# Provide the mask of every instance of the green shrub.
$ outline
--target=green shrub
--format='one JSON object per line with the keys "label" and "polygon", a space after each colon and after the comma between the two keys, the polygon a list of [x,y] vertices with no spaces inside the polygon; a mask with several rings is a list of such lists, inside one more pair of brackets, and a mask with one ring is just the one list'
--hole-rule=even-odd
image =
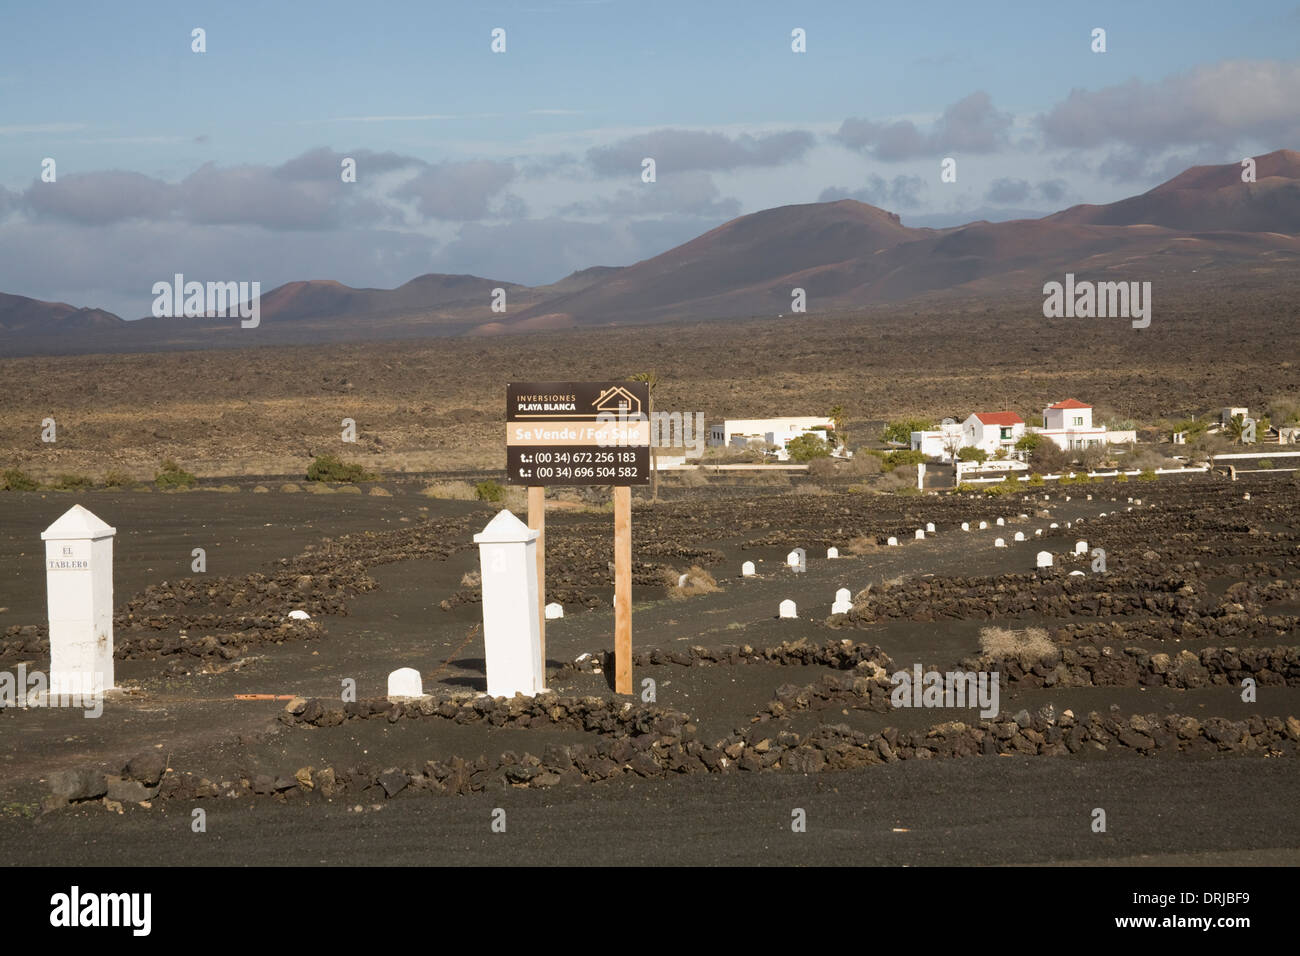
{"label": "green shrub", "polygon": [[1263,459],[1258,462],[1260,469],[1272,469],[1275,467],[1274,462],[1270,459]]}
{"label": "green shrub", "polygon": [[73,491],[90,489],[94,487],[94,481],[88,476],[72,474],[61,474],[51,483],[51,487],[57,490],[68,490]]}
{"label": "green shrub", "polygon": [[0,489],[15,491],[31,491],[40,489],[40,483],[23,472],[17,469],[8,469],[0,473]]}
{"label": "green shrub", "polygon": [[1045,484],[1045,480],[1043,475],[1036,472],[1029,475],[1028,484],[1036,486],[1041,486]]}
{"label": "green shrub", "polygon": [[504,500],[507,489],[494,480],[489,480],[476,483],[475,488],[476,498],[481,501],[494,502],[499,502]]}
{"label": "green shrub", "polygon": [[962,482],[956,486],[955,491],[959,493],[977,493],[981,490],[980,487],[972,483],[966,482]]}
{"label": "green shrub", "polygon": [[881,440],[887,442],[892,441],[905,444],[910,444],[912,432],[932,430],[936,427],[934,422],[926,419],[905,419],[889,423],[882,433]]}
{"label": "green shrub", "polygon": [[831,447],[825,439],[818,435],[809,432],[798,436],[787,443],[786,448],[791,462],[807,462],[817,458],[828,457],[831,452]]}
{"label": "green shrub", "polygon": [[316,457],[307,470],[306,480],[313,481],[356,482],[376,480],[378,476],[365,470],[362,465],[354,463],[345,463],[335,456],[327,454]]}
{"label": "green shrub", "polygon": [[981,463],[985,462],[988,457],[988,453],[983,449],[972,447],[963,447],[958,451],[957,456],[958,460],[965,461],[975,461]]}
{"label": "green shrub", "polygon": [[892,451],[885,454],[882,459],[884,471],[889,472],[902,465],[914,465],[927,462],[928,458],[924,453],[918,450],[905,449]]}
{"label": "green shrub", "polygon": [[1040,434],[1031,432],[1024,435],[1015,443],[1015,449],[1022,451],[1031,451],[1040,447],[1045,438]]}
{"label": "green shrub", "polygon": [[197,477],[181,468],[173,459],[165,459],[155,478],[155,484],[161,489],[188,488],[193,487],[197,482]]}
{"label": "green shrub", "polygon": [[136,483],[132,477],[124,472],[116,470],[111,470],[103,477],[103,483],[106,488],[124,488],[132,486]]}
{"label": "green shrub", "polygon": [[1116,476],[1115,481],[1118,483],[1127,483],[1129,480],[1129,476],[1124,472],[1122,471]]}
{"label": "green shrub", "polygon": [[1070,485],[1075,483],[1077,479],[1068,473],[1066,473],[1061,475],[1058,481],[1058,485]]}
{"label": "green shrub", "polygon": [[1138,475],[1137,480],[1142,481],[1154,481],[1158,480],[1158,476],[1153,469],[1145,469]]}

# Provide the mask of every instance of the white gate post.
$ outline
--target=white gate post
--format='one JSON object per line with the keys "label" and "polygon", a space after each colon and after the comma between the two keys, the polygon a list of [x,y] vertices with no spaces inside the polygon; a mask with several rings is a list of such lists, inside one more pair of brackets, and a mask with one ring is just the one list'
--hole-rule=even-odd
{"label": "white gate post", "polygon": [[53,696],[101,694],[114,687],[112,547],[115,530],[80,505],[74,505],[41,534],[45,547],[50,656],[49,693]]}
{"label": "white gate post", "polygon": [[503,510],[473,539],[480,549],[485,654],[487,677],[487,693],[494,697],[513,697],[517,692],[531,697],[544,689],[544,674],[541,654],[536,551],[538,532],[529,528],[508,510]]}

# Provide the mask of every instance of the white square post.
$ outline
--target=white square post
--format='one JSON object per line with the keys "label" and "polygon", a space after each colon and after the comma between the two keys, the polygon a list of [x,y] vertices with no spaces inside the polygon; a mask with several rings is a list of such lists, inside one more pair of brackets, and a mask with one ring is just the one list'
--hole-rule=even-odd
{"label": "white square post", "polygon": [[114,687],[112,546],[115,530],[79,504],[73,506],[41,534],[45,547],[50,655],[49,693],[53,696],[98,695]]}
{"label": "white square post", "polygon": [[529,528],[508,510],[502,510],[474,539],[480,550],[485,653],[487,676],[487,693],[494,697],[512,697],[517,693],[532,697],[544,690],[544,673],[541,649],[536,552],[538,531]]}

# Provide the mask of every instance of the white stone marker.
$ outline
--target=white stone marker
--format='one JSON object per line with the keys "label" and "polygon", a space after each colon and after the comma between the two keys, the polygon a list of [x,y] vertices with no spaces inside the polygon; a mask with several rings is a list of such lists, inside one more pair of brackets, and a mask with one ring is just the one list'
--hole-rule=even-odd
{"label": "white stone marker", "polygon": [[418,698],[423,696],[421,675],[417,669],[407,667],[395,670],[389,674],[387,696],[390,700],[396,698]]}
{"label": "white stone marker", "polygon": [[779,608],[779,614],[780,618],[797,618],[796,604],[793,600],[787,599],[781,602]]}
{"label": "white stone marker", "polygon": [[1037,553],[1037,567],[1039,568],[1052,567],[1054,562],[1052,553],[1047,551],[1041,551]]}
{"label": "white stone marker", "polygon": [[306,611],[299,609],[289,611],[288,618],[292,620],[310,620],[310,615]]}
{"label": "white stone marker", "polygon": [[1086,554],[1088,550],[1088,543],[1084,540],[1077,540],[1075,544],[1074,552],[1076,555],[1081,554]]}
{"label": "white stone marker", "polygon": [[996,538],[994,544],[995,547],[999,548],[1003,548],[1006,546],[1004,538]]}
{"label": "white stone marker", "polygon": [[745,561],[742,566],[742,576],[754,576],[756,573],[754,562],[750,561]]}
{"label": "white stone marker", "polygon": [[[1251,498],[1250,493],[1245,493],[1243,496],[1243,500],[1249,501]],[[1128,500],[1132,501],[1132,498]]]}
{"label": "white stone marker", "polygon": [[1049,525],[1050,529],[1056,529],[1060,526],[1056,523],[1054,522]]}
{"label": "white stone marker", "polygon": [[1127,503],[1132,504],[1134,499],[1130,496],[1127,500]]}
{"label": "white stone marker", "polygon": [[49,694],[53,696],[98,694],[115,687],[113,648],[113,537],[116,531],[81,505],[74,505],[41,534],[45,547],[50,656]]}
{"label": "white stone marker", "polygon": [[1038,537],[1042,535],[1042,530],[1042,528],[1035,529],[1035,536]]}
{"label": "white stone marker", "polygon": [[1142,499],[1139,498],[1135,499],[1133,503],[1136,505],[1140,506],[1142,503]]}
{"label": "white stone marker", "polygon": [[995,522],[997,526],[1005,526],[1005,519],[1001,517],[998,517]]}
{"label": "white stone marker", "polygon": [[[1107,516],[1107,512],[1101,512],[1098,516],[1103,518]],[[1081,522],[1084,519],[1080,519]]]}
{"label": "white stone marker", "polygon": [[832,608],[832,614],[840,614],[847,613],[852,607],[851,594],[848,588],[842,588],[837,590],[834,602]]}
{"label": "white stone marker", "polygon": [[983,530],[988,528],[988,522],[981,520],[978,526],[979,530]]}
{"label": "white stone marker", "polygon": [[1014,541],[1021,542],[1025,540],[1024,532],[1017,531],[1014,536]]}
{"label": "white stone marker", "polygon": [[962,531],[969,531],[970,527],[968,522],[962,522],[960,527]]}
{"label": "white stone marker", "polygon": [[1093,497],[1091,494],[1086,495],[1086,501],[1091,501]]}
{"label": "white stone marker", "polygon": [[684,587],[688,579],[688,574],[684,573],[680,574],[677,583],[678,588]]}
{"label": "white stone marker", "polygon": [[898,546],[899,543],[897,537],[890,536],[887,541],[887,546]]}
{"label": "white stone marker", "polygon": [[1068,502],[1071,500],[1071,497],[1067,495],[1065,498],[1065,501]]}
{"label": "white stone marker", "polygon": [[501,510],[474,539],[480,550],[485,657],[487,676],[487,693],[494,697],[513,697],[517,692],[531,697],[544,689],[544,671],[541,656],[536,553],[538,531],[529,528],[508,510]]}
{"label": "white stone marker", "polygon": [[936,529],[934,523],[928,522],[925,529],[927,533],[934,533]]}
{"label": "white stone marker", "polygon": [[835,559],[839,558],[839,553],[837,547],[830,547],[827,549],[827,553],[826,557],[829,559]]}
{"label": "white stone marker", "polygon": [[926,533],[923,529],[917,529],[915,532],[915,540],[921,540],[925,539]]}
{"label": "white stone marker", "polygon": [[564,616],[564,610],[563,605],[557,602],[551,602],[544,607],[545,619],[549,620],[562,619]]}
{"label": "white stone marker", "polygon": [[794,568],[798,568],[801,563],[801,556],[798,550],[792,551],[787,555],[787,566]]}
{"label": "white stone marker", "polygon": [[1077,570],[1073,570],[1075,571],[1071,571],[1069,576],[1084,576],[1084,572]]}

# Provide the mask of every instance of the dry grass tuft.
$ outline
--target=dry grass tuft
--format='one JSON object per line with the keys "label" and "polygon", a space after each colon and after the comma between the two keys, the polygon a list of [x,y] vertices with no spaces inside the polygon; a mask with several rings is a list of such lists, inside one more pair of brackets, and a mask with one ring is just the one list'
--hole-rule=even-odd
{"label": "dry grass tuft", "polygon": [[980,645],[982,656],[993,659],[1006,658],[1017,658],[1022,666],[1028,667],[1052,657],[1057,653],[1057,648],[1049,638],[1045,629],[1040,627],[1017,629],[991,626],[980,628]]}
{"label": "dry grass tuft", "polygon": [[675,600],[681,600],[698,595],[717,592],[721,590],[712,574],[697,565],[693,565],[685,572],[686,580],[679,585],[682,573],[671,567],[665,567],[662,572],[664,582],[668,589],[669,596]]}

